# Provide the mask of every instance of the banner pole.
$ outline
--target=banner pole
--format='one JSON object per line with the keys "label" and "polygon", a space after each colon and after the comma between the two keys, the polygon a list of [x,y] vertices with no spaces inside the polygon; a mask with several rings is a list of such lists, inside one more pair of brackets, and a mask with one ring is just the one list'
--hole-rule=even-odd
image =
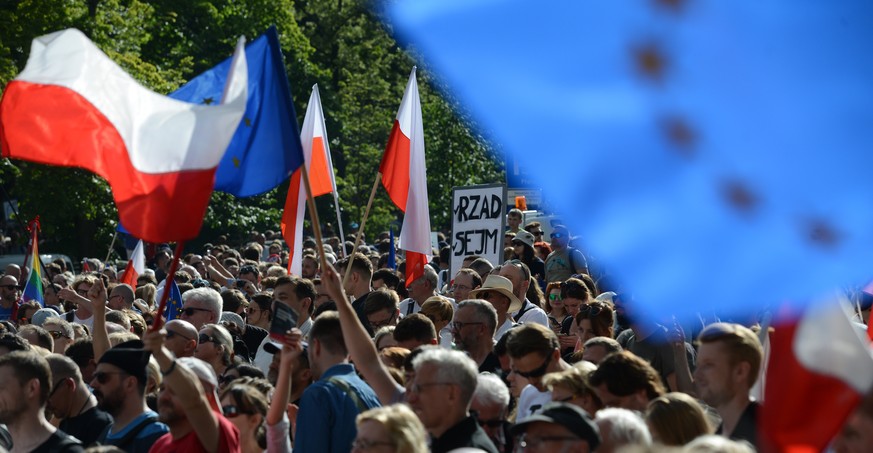
{"label": "banner pole", "polygon": [[[343,286],[345,286],[350,276],[354,254],[361,242],[362,234],[364,230],[369,213],[378,187],[381,181],[382,173],[378,171],[377,173],[362,220],[361,224],[356,235],[354,246],[351,254],[347,254],[349,259],[343,278]],[[344,249],[344,241],[342,246]]]}

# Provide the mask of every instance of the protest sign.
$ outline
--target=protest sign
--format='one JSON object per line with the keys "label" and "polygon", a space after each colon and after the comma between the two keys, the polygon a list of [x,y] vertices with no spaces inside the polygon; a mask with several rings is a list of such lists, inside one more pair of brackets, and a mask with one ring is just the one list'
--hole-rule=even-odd
{"label": "protest sign", "polygon": [[452,207],[452,232],[451,241],[452,251],[450,272],[452,276],[460,269],[465,256],[478,255],[487,259],[494,264],[503,263],[503,239],[505,216],[505,201],[506,187],[499,184],[460,187],[453,188]]}

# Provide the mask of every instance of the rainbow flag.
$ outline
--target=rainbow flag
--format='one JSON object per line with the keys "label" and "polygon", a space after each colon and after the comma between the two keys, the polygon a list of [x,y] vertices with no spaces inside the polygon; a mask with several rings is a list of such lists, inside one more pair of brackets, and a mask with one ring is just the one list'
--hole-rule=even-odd
{"label": "rainbow flag", "polygon": [[41,264],[38,249],[36,232],[34,228],[32,239],[32,248],[30,268],[30,272],[23,291],[22,300],[25,302],[33,300],[38,302],[44,308],[43,287],[41,273]]}

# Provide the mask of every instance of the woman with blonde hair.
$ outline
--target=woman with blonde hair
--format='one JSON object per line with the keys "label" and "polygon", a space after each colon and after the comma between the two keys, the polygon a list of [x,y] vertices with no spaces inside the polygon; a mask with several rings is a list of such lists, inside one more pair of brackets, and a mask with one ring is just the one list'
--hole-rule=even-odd
{"label": "woman with blonde hair", "polygon": [[397,404],[371,409],[359,414],[356,420],[357,435],[352,445],[352,452],[368,452],[373,451],[399,453],[428,453],[427,435],[423,425],[415,414],[409,407],[403,404]]}
{"label": "woman with blonde hair", "polygon": [[225,327],[217,324],[206,324],[200,330],[198,340],[198,345],[194,352],[194,356],[199,359],[203,360],[212,366],[217,376],[223,376],[226,370],[234,365],[234,356],[233,341],[231,335]]}
{"label": "woman with blonde hair", "polygon": [[684,393],[672,392],[656,398],[649,403],[645,416],[646,421],[654,441],[667,446],[682,446],[687,444],[698,437],[712,433],[712,429],[701,405],[693,398]]}

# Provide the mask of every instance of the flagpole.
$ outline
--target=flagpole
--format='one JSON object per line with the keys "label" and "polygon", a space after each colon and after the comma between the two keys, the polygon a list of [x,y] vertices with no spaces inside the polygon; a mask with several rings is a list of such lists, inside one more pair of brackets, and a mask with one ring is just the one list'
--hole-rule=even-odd
{"label": "flagpole", "polygon": [[164,288],[157,311],[153,319],[153,323],[150,331],[156,331],[160,329],[162,325],[162,316],[168,300],[170,291],[168,280],[173,279],[178,268],[179,257],[183,251],[185,241],[178,241],[172,258],[170,267],[165,280]]}
{"label": "flagpole", "polygon": [[[348,255],[349,259],[346,268],[343,279],[343,286],[345,287],[351,272],[353,257],[355,252],[360,244],[362,235],[378,187],[382,177],[382,172],[377,172],[377,173],[362,220],[361,224],[357,233],[352,253]],[[343,249],[344,247],[344,241],[343,243]]]}
{"label": "flagpole", "polygon": [[338,194],[335,189],[333,193],[334,197],[337,219],[337,222],[339,230],[340,239],[339,243],[341,244],[340,249],[341,257],[346,257],[345,249],[344,245],[345,241],[345,237],[344,233],[339,204]]}
{"label": "flagpole", "polygon": [[326,269],[327,265],[319,219],[311,189],[309,177],[305,162],[300,166],[301,174],[306,191],[307,197],[307,203],[309,210],[316,241],[316,245],[319,251],[321,268]]}
{"label": "flagpole", "polygon": [[110,244],[107,255],[106,259],[104,261],[104,265],[107,263],[111,255],[114,245],[115,242],[117,238],[118,233],[118,229],[116,228],[113,235],[113,238]]}

